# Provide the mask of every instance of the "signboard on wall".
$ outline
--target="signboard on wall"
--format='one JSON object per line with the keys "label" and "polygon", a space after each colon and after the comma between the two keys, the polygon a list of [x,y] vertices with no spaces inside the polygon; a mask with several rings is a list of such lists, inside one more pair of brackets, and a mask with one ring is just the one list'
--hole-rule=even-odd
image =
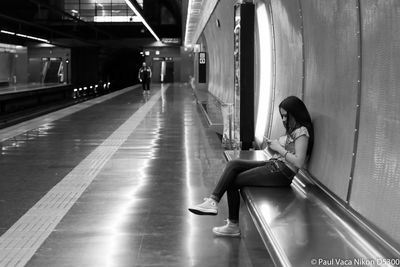
{"label": "signboard on wall", "polygon": [[165,57],[153,57],[153,61],[165,61]]}
{"label": "signboard on wall", "polygon": [[199,83],[206,83],[206,59],[207,61],[206,53],[204,52],[199,52],[198,57],[198,61],[199,77],[198,79]]}
{"label": "signboard on wall", "polygon": [[165,44],[179,44],[177,45],[181,44],[181,38],[162,38],[161,41]]}
{"label": "signboard on wall", "polygon": [[173,61],[173,57],[153,57],[153,59],[152,57],[153,61]]}

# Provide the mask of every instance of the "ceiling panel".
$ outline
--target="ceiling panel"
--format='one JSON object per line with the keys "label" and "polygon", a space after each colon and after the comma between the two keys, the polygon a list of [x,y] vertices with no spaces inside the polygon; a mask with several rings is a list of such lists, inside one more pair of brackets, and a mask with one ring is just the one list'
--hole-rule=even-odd
{"label": "ceiling panel", "polygon": [[[54,43],[60,42],[65,45],[72,44],[101,45],[111,43],[124,45],[125,41],[129,39],[135,40],[142,39],[148,42],[154,42],[153,36],[141,22],[137,22],[135,14],[127,5],[124,0],[68,0],[60,1],[56,0],[52,1],[44,0],[13,0],[11,1],[3,1],[0,11],[0,30],[11,31],[24,34],[30,34],[37,37],[51,40]],[[160,38],[170,38],[179,39],[182,37],[181,14],[181,0],[146,0],[146,3],[154,3],[155,8],[147,8],[146,12],[142,11],[145,17],[154,14],[157,16],[173,16],[173,18],[162,18],[158,24],[151,24],[151,28],[155,31]],[[9,40],[10,36],[0,33],[0,40]],[[143,7],[143,0],[136,0],[139,6]],[[167,22],[168,24],[160,22]]]}

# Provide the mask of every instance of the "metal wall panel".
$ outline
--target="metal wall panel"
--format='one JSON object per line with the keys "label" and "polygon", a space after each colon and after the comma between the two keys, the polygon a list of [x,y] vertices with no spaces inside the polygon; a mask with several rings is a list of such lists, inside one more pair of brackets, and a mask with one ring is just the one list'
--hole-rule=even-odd
{"label": "metal wall panel", "polygon": [[274,34],[275,52],[275,84],[273,110],[272,120],[271,137],[277,137],[281,135],[285,132],[280,115],[278,107],[280,102],[289,95],[295,95],[301,98],[302,94],[303,59],[302,44],[303,44],[301,27],[302,23],[300,16],[298,1],[288,0],[272,0],[271,3]]}
{"label": "metal wall panel", "polygon": [[0,82],[12,82],[11,76],[12,62],[12,58],[13,54],[4,52],[0,52]]}
{"label": "metal wall panel", "polygon": [[358,76],[359,65],[358,61],[359,45],[359,37],[356,33],[359,29],[358,14],[356,7],[357,1],[329,0],[301,0],[303,14],[305,63],[305,95],[304,100],[313,118],[315,130],[315,143],[309,167],[309,171],[329,189],[342,199],[346,199],[350,175],[354,140],[354,135],[358,89]]}
{"label": "metal wall panel", "polygon": [[[233,46],[234,10],[233,3],[230,1],[220,1],[210,18],[203,32],[208,44],[207,48],[209,64],[209,91],[215,96],[226,103],[232,103],[233,99],[234,81],[233,74],[234,76]],[[220,23],[220,27],[217,26],[216,20],[218,19]]]}
{"label": "metal wall panel", "polygon": [[362,90],[359,141],[353,184],[350,201],[351,206],[397,242],[400,245],[400,208],[398,204],[400,200],[400,144],[399,140],[400,124],[400,1],[396,0],[375,1],[371,0],[363,0],[361,4],[362,36],[363,51],[362,56]]}
{"label": "metal wall panel", "polygon": [[[398,139],[400,128],[400,19],[400,1],[396,0],[254,0],[255,4],[263,3],[271,7],[272,14],[275,68],[273,89],[275,97],[271,136],[275,137],[282,133],[283,129],[277,106],[284,97],[291,95],[303,96],[304,101],[309,109],[315,125],[315,145],[308,169],[312,175],[341,199],[345,201],[349,188],[349,177],[354,167],[354,172],[349,205],[380,230],[396,244],[400,244],[400,208],[397,204],[400,200],[400,143]],[[211,45],[208,49],[210,64],[210,91],[218,97],[229,102],[233,97],[233,5],[231,1],[225,0],[219,2],[206,27],[204,34]],[[262,74],[258,66],[261,60],[256,57],[264,47],[257,41],[259,37],[256,30],[255,64],[256,72],[256,90],[257,96],[262,89],[257,81]],[[361,98],[361,105],[359,125],[357,125],[357,104]],[[354,145],[356,126],[358,134],[358,144]],[[352,166],[353,152],[356,152],[355,166]],[[221,28],[216,27],[216,19],[220,20]],[[361,14],[361,25],[359,25],[359,9]],[[305,76],[304,89],[302,77]]]}

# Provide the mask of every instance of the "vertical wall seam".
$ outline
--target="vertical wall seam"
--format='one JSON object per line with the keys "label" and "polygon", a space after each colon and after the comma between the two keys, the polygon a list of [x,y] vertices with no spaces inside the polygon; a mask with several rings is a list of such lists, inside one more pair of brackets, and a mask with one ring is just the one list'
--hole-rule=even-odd
{"label": "vertical wall seam", "polygon": [[302,8],[301,0],[298,0],[299,12],[301,34],[302,50],[302,79],[301,98],[304,102],[305,98],[305,79],[306,75],[305,57],[305,53],[304,34],[304,22]]}
{"label": "vertical wall seam", "polygon": [[272,89],[271,96],[272,94],[270,109],[270,115],[268,129],[268,137],[271,138],[272,127],[274,111],[275,109],[275,102],[276,96],[275,98],[276,84],[276,52],[275,35],[275,31],[273,15],[272,4],[270,0],[268,5],[269,11],[271,24],[272,52],[272,86],[271,91]]}
{"label": "vertical wall seam", "polygon": [[358,145],[359,134],[360,120],[361,97],[362,89],[361,85],[362,81],[362,29],[361,6],[361,0],[356,0],[356,8],[358,12],[357,17],[358,15],[358,31],[355,35],[359,38],[358,45],[358,55],[357,55],[359,67],[358,70],[357,91],[356,116],[354,134],[354,140],[353,147],[352,160],[347,193],[346,202],[349,204],[351,197],[352,187],[354,179],[354,172],[355,168]]}

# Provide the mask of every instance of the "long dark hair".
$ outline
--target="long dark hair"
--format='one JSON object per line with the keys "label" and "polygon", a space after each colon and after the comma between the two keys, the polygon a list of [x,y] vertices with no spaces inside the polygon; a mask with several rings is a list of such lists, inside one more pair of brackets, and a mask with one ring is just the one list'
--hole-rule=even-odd
{"label": "long dark hair", "polygon": [[310,136],[308,143],[307,151],[307,155],[310,155],[313,147],[314,139],[314,131],[313,126],[310,115],[305,105],[302,100],[295,96],[289,96],[280,103],[279,108],[280,113],[280,108],[284,109],[288,113],[287,122],[285,125],[286,130],[289,135],[297,128],[291,129],[289,127],[289,118],[292,117],[296,120],[296,127],[302,126],[306,127]]}

